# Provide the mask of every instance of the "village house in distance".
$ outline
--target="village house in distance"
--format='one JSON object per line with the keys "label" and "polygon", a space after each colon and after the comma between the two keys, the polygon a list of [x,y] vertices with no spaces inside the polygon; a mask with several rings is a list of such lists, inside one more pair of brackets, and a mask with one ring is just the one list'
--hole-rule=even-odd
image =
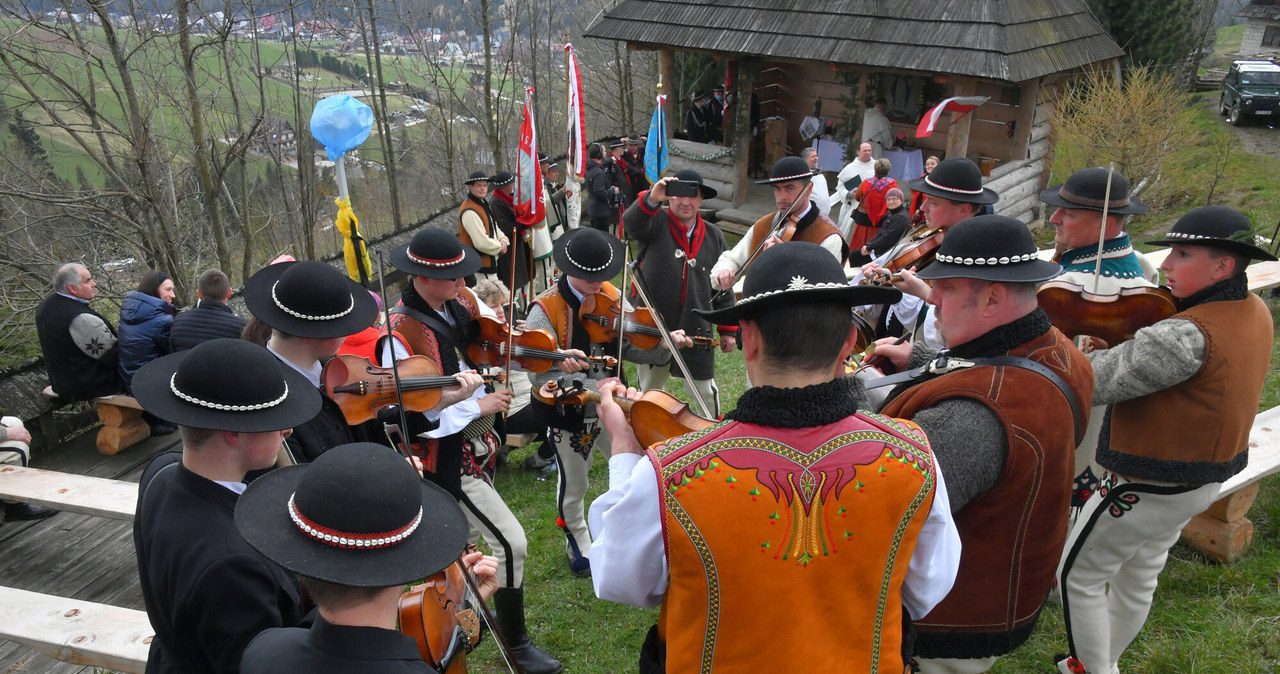
{"label": "village house in distance", "polygon": [[[756,94],[765,142],[752,145],[748,134],[737,134],[735,172],[725,176],[735,206],[744,201],[750,165],[765,165],[779,153],[796,153],[813,142],[802,138],[800,124],[821,100],[821,119],[838,122],[850,114],[844,102],[854,102],[855,129],[866,106],[884,96],[894,136],[903,133],[906,146],[927,155],[968,157],[983,166],[988,186],[1002,194],[995,211],[1029,223],[1040,217],[1039,192],[1046,182],[1050,104],[1067,83],[1090,69],[1117,68],[1122,53],[1082,0],[906,0],[890,3],[838,0],[819,3],[761,3],[748,0],[722,0],[714,5],[667,0],[621,0],[586,29],[586,36],[625,42],[631,50],[657,50],[663,81],[674,82],[674,53],[684,51],[707,53],[732,70],[737,102]],[[914,131],[922,113],[948,96],[990,96],[990,101],[957,121],[947,112],[930,137],[917,140]],[[746,128],[750,105],[730,106],[736,128]],[[693,154],[704,155],[717,148],[696,145]]]}

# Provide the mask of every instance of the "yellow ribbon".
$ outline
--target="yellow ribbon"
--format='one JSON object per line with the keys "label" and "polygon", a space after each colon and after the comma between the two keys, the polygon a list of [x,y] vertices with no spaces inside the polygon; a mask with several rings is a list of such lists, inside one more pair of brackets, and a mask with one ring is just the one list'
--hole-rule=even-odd
{"label": "yellow ribbon", "polygon": [[357,282],[361,282],[360,269],[357,261],[362,262],[367,278],[372,274],[372,265],[367,250],[362,241],[358,255],[357,254],[353,237],[358,231],[358,220],[351,207],[350,198],[340,198],[335,199],[335,203],[339,209],[335,221],[335,226],[344,238],[344,258],[349,276]]}

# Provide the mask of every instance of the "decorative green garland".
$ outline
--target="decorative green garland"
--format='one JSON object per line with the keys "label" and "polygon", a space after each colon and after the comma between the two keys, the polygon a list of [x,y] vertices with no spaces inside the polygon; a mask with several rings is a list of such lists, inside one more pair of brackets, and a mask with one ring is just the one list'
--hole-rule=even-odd
{"label": "decorative green garland", "polygon": [[706,155],[697,155],[684,152],[680,150],[672,143],[668,148],[669,153],[686,159],[705,162],[727,157],[733,158],[736,154],[734,147],[727,147],[721,151]]}

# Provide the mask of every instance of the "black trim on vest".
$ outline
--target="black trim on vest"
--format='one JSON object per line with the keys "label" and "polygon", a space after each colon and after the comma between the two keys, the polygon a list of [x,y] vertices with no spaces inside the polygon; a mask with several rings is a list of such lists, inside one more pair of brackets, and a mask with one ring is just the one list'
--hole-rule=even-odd
{"label": "black trim on vest", "polygon": [[1202,304],[1218,301],[1237,301],[1246,299],[1249,294],[1247,275],[1242,272],[1211,285],[1188,297],[1177,301],[1177,309],[1181,312]]}
{"label": "black trim on vest", "polygon": [[992,632],[935,632],[917,628],[917,640],[915,646],[915,657],[925,659],[939,659],[943,658],[972,659],[1003,655],[1013,651],[1027,641],[1033,632],[1043,607],[1043,601],[1035,616],[1026,624],[1008,631]]}
{"label": "black trim on vest", "polygon": [[1247,466],[1249,451],[1247,446],[1228,462],[1200,461],[1184,461],[1138,456],[1114,450],[1110,446],[1110,430],[1113,406],[1108,406],[1104,416],[1096,452],[1096,460],[1099,465],[1116,473],[1138,479],[1200,485],[1218,482],[1223,482],[1241,471]]}
{"label": "black trim on vest", "polygon": [[724,416],[728,419],[778,428],[806,428],[834,423],[853,415],[861,407],[866,408],[865,392],[861,381],[851,376],[837,378],[829,382],[800,388],[780,388],[769,386],[757,386],[748,390],[739,398],[737,408]]}

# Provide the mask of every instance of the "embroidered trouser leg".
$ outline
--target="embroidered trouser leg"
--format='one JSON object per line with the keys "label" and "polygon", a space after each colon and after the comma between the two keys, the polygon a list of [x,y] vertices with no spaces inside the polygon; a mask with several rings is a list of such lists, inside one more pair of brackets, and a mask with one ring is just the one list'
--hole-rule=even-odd
{"label": "embroidered trouser leg", "polygon": [[1220,486],[1219,482],[1196,487],[1144,483],[1105,473],[1099,487],[1084,506],[1066,541],[1066,552],[1057,572],[1071,654],[1092,674],[1117,673],[1119,657],[1141,629],[1147,617],[1157,583],[1168,552],[1191,517],[1204,511],[1216,499]]}
{"label": "embroidered trouser leg", "polygon": [[[645,391],[663,388],[670,377],[671,363],[662,365],[637,364],[637,370],[640,390]],[[720,405],[718,388],[714,379],[683,379],[686,393],[693,399],[692,389],[696,389],[704,402],[710,407],[714,417],[718,417],[720,413]]]}
{"label": "embroidered trouser leg", "polygon": [[916,663],[919,667],[920,674],[981,674],[989,671],[999,656],[993,656],[986,658],[964,659],[917,659]]}
{"label": "embroidered trouser leg", "polygon": [[558,460],[557,503],[558,515],[563,524],[567,539],[567,551],[570,558],[589,556],[591,537],[585,517],[585,496],[588,484],[588,473],[593,460],[592,449],[598,445],[607,455],[609,448],[608,439],[595,416],[587,416],[580,431],[568,431],[554,428],[549,430],[549,436]]}

